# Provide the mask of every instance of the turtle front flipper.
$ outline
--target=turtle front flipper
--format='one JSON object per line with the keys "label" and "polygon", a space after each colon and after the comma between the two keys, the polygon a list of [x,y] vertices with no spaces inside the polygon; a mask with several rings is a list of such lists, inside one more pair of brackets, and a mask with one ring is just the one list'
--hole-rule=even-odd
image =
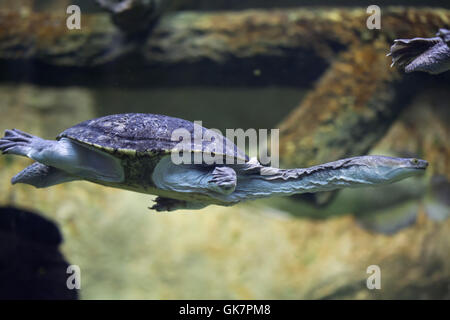
{"label": "turtle front flipper", "polygon": [[169,211],[173,211],[181,209],[189,209],[194,210],[201,209],[207,206],[209,204],[206,204],[198,202],[193,202],[187,201],[168,198],[162,197],[157,197],[155,200],[155,204],[151,207],[148,208],[160,212]]}
{"label": "turtle front flipper", "polygon": [[213,197],[216,195],[229,195],[235,190],[237,183],[237,179],[236,172],[230,167],[218,167],[199,165],[194,165],[174,164],[169,156],[164,156],[159,162],[155,168],[152,177],[154,184],[159,188],[163,190],[168,190],[176,192],[195,193],[200,193],[209,195]]}
{"label": "turtle front flipper", "polygon": [[237,178],[235,170],[229,167],[216,167],[211,174],[211,178],[209,181],[209,189],[225,195],[231,194],[235,190],[237,182]]}

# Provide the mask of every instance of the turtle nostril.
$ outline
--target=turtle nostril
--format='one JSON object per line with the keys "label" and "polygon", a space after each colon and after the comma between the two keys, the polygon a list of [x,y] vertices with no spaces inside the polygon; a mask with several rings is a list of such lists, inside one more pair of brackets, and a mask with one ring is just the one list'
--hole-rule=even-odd
{"label": "turtle nostril", "polygon": [[429,163],[425,160],[417,160],[417,165],[416,163],[417,167],[418,167],[422,169],[426,169],[427,168]]}

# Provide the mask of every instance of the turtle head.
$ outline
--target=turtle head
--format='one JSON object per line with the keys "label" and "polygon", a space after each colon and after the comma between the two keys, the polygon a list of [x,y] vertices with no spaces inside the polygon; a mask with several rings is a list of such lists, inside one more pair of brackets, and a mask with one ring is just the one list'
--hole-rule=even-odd
{"label": "turtle head", "polygon": [[379,184],[390,183],[398,181],[408,177],[423,174],[428,165],[428,161],[415,158],[399,158],[383,156],[366,156],[362,157],[358,157],[354,163],[362,168],[358,171],[363,175],[365,180],[370,181],[375,184]]}

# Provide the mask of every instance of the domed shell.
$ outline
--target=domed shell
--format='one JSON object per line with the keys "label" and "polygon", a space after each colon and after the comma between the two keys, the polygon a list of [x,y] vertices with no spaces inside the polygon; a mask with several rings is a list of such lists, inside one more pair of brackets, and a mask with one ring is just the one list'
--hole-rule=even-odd
{"label": "domed shell", "polygon": [[[218,155],[222,155],[228,158],[239,159],[243,161],[248,161],[247,155],[228,139],[212,130],[203,127],[186,120],[162,115],[135,113],[112,115],[85,121],[67,129],[58,135],[57,139],[68,138],[83,144],[86,144],[113,154],[124,154],[128,155],[145,154],[162,154],[176,151],[184,150],[190,150],[194,152],[213,151]],[[187,143],[179,134],[180,132],[191,135]],[[215,148],[211,143],[215,143],[221,138],[222,148]],[[183,129],[182,131],[177,131],[172,140],[173,132],[178,129]]]}

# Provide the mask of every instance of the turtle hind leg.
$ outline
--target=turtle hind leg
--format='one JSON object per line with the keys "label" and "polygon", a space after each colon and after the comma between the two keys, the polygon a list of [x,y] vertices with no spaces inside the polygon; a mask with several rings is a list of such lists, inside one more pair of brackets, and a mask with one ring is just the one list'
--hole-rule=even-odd
{"label": "turtle hind leg", "polygon": [[187,201],[168,198],[162,197],[157,197],[155,200],[155,204],[151,207],[148,208],[159,212],[168,211],[173,211],[181,209],[189,209],[194,210],[201,209],[207,206],[209,204],[206,204],[198,202],[193,202]]}
{"label": "turtle hind leg", "polygon": [[35,162],[14,176],[11,180],[12,184],[20,183],[32,185],[38,188],[43,188],[52,186],[58,184],[72,181],[80,179],[67,173],[59,169]]}
{"label": "turtle hind leg", "polygon": [[10,130],[5,130],[5,135],[0,141],[0,149],[3,154],[12,154],[19,155],[31,158],[36,148],[40,149],[40,147],[44,145],[45,140],[31,135],[17,129]]}
{"label": "turtle hind leg", "polygon": [[4,154],[8,154],[24,156],[47,165],[51,165],[46,159],[59,148],[60,142],[52,140],[46,140],[41,138],[16,129],[6,130],[5,131],[4,137],[0,139],[0,150]]}
{"label": "turtle hind leg", "polygon": [[63,138],[58,141],[50,140],[46,140],[29,134],[16,129],[5,131],[5,136],[0,141],[0,150],[4,153],[25,156],[43,164],[60,169],[65,172],[90,180],[112,182],[121,182],[124,178],[124,173],[121,165],[120,160],[104,152],[80,143],[75,142],[67,138]]}

